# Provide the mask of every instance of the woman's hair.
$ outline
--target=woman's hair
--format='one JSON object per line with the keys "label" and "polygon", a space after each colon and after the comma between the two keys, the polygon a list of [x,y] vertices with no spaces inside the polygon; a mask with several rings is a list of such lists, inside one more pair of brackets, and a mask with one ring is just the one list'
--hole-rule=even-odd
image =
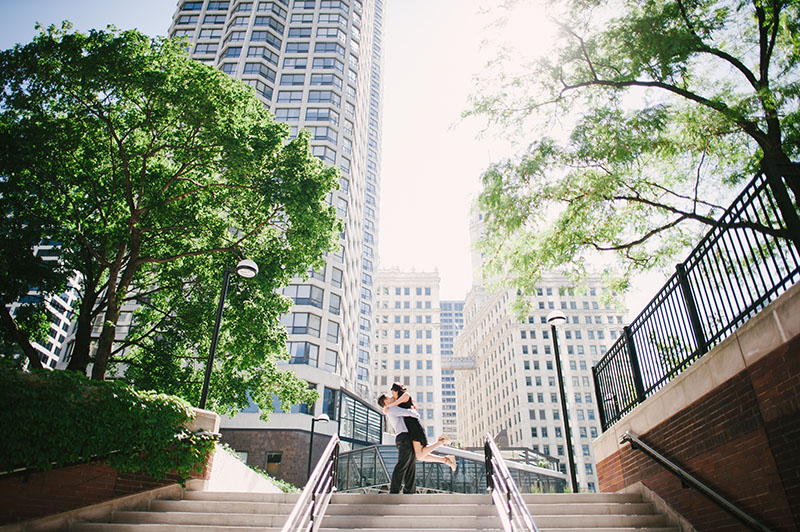
{"label": "woman's hair", "polygon": [[394,382],[391,387],[391,391],[395,391],[398,393],[398,397],[407,392],[407,388],[399,382]]}

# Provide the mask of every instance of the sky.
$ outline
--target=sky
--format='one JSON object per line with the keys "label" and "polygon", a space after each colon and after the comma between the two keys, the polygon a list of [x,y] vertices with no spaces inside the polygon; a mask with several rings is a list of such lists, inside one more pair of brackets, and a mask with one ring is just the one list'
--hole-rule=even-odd
{"label": "sky", "polygon": [[[550,33],[535,2],[526,2],[521,11],[500,29],[491,24],[499,18],[501,0],[385,0],[383,75],[384,79],[383,128],[379,247],[380,266],[440,272],[442,299],[463,299],[472,284],[468,227],[470,207],[480,191],[480,174],[492,162],[511,155],[520,148],[491,136],[479,137],[481,125],[477,119],[460,120],[461,113],[469,108],[468,98],[474,87],[474,79],[503,40],[532,56],[545,49]],[[18,42],[26,43],[35,35],[34,24],[51,25],[69,19],[79,31],[113,25],[121,29],[136,28],[149,35],[166,34],[177,3],[171,0],[138,0],[132,3],[114,0],[28,0],[24,2],[0,0],[5,7],[0,25],[0,48],[5,49]]]}

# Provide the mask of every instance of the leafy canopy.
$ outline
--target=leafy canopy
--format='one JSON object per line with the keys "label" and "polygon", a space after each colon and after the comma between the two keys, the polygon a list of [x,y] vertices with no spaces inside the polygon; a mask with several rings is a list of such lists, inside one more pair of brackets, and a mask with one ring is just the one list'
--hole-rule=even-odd
{"label": "leafy canopy", "polygon": [[[625,290],[633,274],[655,268],[671,268],[676,258],[723,211],[737,185],[754,173],[764,161],[786,166],[800,155],[800,69],[800,3],[796,0],[613,0],[573,0],[547,4],[559,34],[552,47],[517,74],[510,74],[516,55],[500,56],[491,63],[466,115],[484,116],[490,128],[498,127],[526,139],[530,147],[518,157],[492,165],[482,175],[483,189],[476,207],[485,214],[486,232],[480,245],[487,258],[487,274],[530,294],[542,270],[562,270],[578,282],[598,258],[606,264],[609,283],[618,290]],[[792,183],[795,196],[800,198],[800,184]]]}
{"label": "leafy canopy", "polygon": [[[340,223],[326,199],[338,183],[338,171],[312,156],[307,132],[289,140],[289,127],[275,121],[250,87],[188,57],[182,42],[148,37],[135,31],[70,32],[67,26],[43,30],[31,43],[0,53],[0,176],[0,208],[8,214],[10,239],[1,243],[3,255],[24,238],[23,256],[40,240],[48,238],[60,244],[59,273],[80,273],[81,301],[76,316],[78,327],[70,368],[85,372],[91,362],[93,379],[103,379],[110,368],[142,387],[179,394],[192,401],[198,398],[223,272],[245,257],[256,260],[260,271],[255,280],[232,279],[209,404],[221,410],[240,408],[248,403],[247,391],[262,407],[271,409],[273,393],[290,403],[311,399],[304,382],[276,366],[276,359],[287,356],[279,316],[288,309],[288,300],[275,293],[294,276],[305,275],[338,241]],[[122,305],[136,306],[132,322],[120,323]],[[3,301],[11,301],[21,293],[3,285]],[[101,327],[95,350],[91,345],[91,329]],[[25,280],[27,286],[38,286],[36,275]]]}

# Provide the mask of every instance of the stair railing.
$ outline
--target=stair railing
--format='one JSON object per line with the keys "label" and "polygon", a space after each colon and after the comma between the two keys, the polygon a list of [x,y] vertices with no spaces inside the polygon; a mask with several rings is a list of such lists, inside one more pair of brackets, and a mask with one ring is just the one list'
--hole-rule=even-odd
{"label": "stair railing", "polygon": [[491,434],[487,433],[484,446],[487,487],[491,495],[493,503],[496,507],[505,532],[539,532],[529,511]]}
{"label": "stair railing", "polygon": [[629,442],[632,450],[640,450],[653,459],[671,473],[679,478],[684,486],[690,485],[730,514],[738,519],[752,529],[761,532],[772,532],[770,529],[720,495],[701,481],[667,458],[651,447],[631,432],[627,430],[619,443]]}
{"label": "stair railing", "polygon": [[338,435],[333,435],[327,445],[320,459],[311,474],[301,495],[293,509],[287,521],[282,528],[282,532],[316,532],[319,528],[332,495],[336,487],[336,478],[338,469],[339,445]]}

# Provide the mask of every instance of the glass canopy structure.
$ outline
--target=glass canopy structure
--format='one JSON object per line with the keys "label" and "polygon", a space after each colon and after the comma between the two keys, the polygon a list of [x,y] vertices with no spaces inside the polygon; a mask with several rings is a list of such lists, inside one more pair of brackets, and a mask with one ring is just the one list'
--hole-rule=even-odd
{"label": "glass canopy structure", "polygon": [[[341,492],[388,492],[391,474],[397,462],[397,448],[393,445],[375,445],[340,453],[338,467],[337,490]],[[486,493],[486,473],[484,455],[452,448],[440,448],[441,454],[451,454],[456,456],[458,466],[455,473],[442,464],[417,462],[417,475],[416,480],[418,492],[457,493],[471,494]],[[515,482],[522,493],[564,493],[566,486],[566,476],[557,470],[557,462],[553,469],[506,461],[507,465]]]}

